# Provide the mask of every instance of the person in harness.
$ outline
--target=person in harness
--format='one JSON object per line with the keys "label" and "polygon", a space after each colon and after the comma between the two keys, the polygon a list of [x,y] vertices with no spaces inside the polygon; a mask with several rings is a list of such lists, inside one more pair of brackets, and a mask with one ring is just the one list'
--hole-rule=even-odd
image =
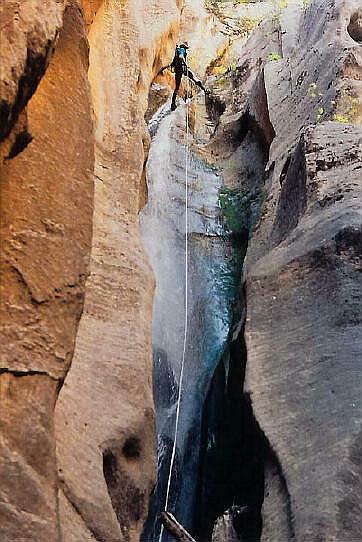
{"label": "person in harness", "polygon": [[206,93],[206,91],[201,81],[195,79],[194,75],[190,70],[187,65],[187,54],[188,44],[189,43],[185,42],[181,44],[176,46],[175,53],[172,63],[164,67],[160,70],[159,74],[162,74],[166,69],[170,68],[175,74],[175,88],[172,99],[171,108],[173,112],[176,108],[176,99],[181,83],[183,75],[187,76],[191,80],[200,88]]}

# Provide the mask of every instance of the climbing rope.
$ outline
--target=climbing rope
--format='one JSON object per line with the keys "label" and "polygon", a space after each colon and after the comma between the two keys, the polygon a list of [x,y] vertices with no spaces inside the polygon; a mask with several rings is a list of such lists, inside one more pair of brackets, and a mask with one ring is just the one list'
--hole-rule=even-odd
{"label": "climbing rope", "polygon": [[[188,180],[189,158],[189,106],[188,102],[189,90],[189,79],[187,75],[186,80],[186,132],[185,157],[185,294],[184,317],[184,329],[183,344],[179,383],[176,412],[174,439],[171,457],[166,493],[165,507],[165,511],[168,511],[171,482],[175,459],[176,453],[180,410],[184,372],[188,334],[188,258],[189,254],[188,247]],[[159,542],[162,542],[162,539],[164,531],[164,527],[162,524],[159,538]],[[188,67],[186,66],[187,71],[188,73]]]}

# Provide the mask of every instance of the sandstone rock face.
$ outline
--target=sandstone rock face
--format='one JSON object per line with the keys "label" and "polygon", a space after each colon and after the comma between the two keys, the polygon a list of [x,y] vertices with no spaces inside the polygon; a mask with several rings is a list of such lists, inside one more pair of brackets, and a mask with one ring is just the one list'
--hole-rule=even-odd
{"label": "sandstone rock face", "polygon": [[[93,135],[87,74],[88,64],[86,38],[82,17],[77,7],[70,7],[66,10],[56,50],[48,69],[9,138],[3,142],[1,150],[1,296],[2,348],[0,376],[1,428],[1,450],[0,537],[3,542],[55,540],[57,535],[57,484],[53,414],[57,393],[71,362],[76,331],[82,308],[91,242],[93,199],[93,185],[90,173],[93,168]],[[49,25],[61,7],[49,2]],[[16,108],[16,93],[5,95]],[[30,34],[36,21],[29,13]],[[41,77],[40,73],[26,74],[22,77]],[[18,61],[14,50],[10,60]],[[7,62],[2,63],[2,67],[7,74]],[[22,62],[19,48],[19,67]],[[38,38],[43,40],[41,31]]]}
{"label": "sandstone rock face", "polygon": [[[53,0],[25,2],[6,0],[1,3],[0,130],[1,188],[1,302],[2,348],[0,376],[0,542],[134,542],[140,539],[155,475],[155,438],[151,372],[152,330],[154,353],[154,391],[159,449],[159,475],[144,536],[145,542],[158,540],[157,514],[163,506],[174,427],[183,331],[184,261],[185,105],[171,115],[166,104],[151,123],[152,143],[144,121],[150,86],[160,67],[171,61],[175,41],[187,38],[191,44],[190,63],[198,76],[209,75],[210,97],[197,96],[190,105],[189,132],[190,231],[189,334],[180,428],[170,502],[173,510],[199,540],[259,540],[266,542],[359,542],[361,529],[361,318],[360,285],[361,221],[361,8],[359,0],[304,0],[245,2],[141,0]],[[143,236],[153,270],[147,261],[139,231],[139,212],[147,200],[144,166],[151,143],[148,171],[150,198],[142,218]],[[154,273],[157,284],[153,317]],[[162,101],[169,90],[162,86]]]}
{"label": "sandstone rock face", "polygon": [[[290,501],[287,521],[291,522],[296,540],[314,540],[317,535],[322,540],[357,540],[360,527],[356,505],[360,502],[358,468],[356,449],[360,449],[360,429],[361,413],[359,402],[361,383],[358,367],[360,356],[360,306],[359,301],[361,229],[360,200],[361,129],[349,126],[345,128],[335,123],[326,123],[306,131],[302,147],[298,147],[282,187],[275,217],[278,240],[274,248],[249,268],[248,289],[248,358],[247,381],[252,397],[255,415],[281,461]],[[280,533],[264,528],[263,540],[273,540]],[[266,517],[270,505],[267,494],[264,505]],[[278,516],[286,505],[281,503]],[[282,223],[282,241],[279,229]]]}
{"label": "sandstone rock face", "polygon": [[[294,540],[357,541],[360,533],[360,489],[361,373],[358,361],[361,357],[360,311],[361,183],[361,61],[358,2],[311,1],[308,6],[297,0],[276,11],[270,1],[270,15],[241,47],[236,40],[223,55],[231,65],[218,76],[219,62],[207,67],[212,95],[205,101],[210,123],[217,128],[206,143],[197,131],[192,131],[193,149],[201,142],[203,158],[216,170],[220,204],[229,222],[237,211],[242,231],[250,233],[244,273],[246,302],[241,296],[239,321],[228,321],[231,332],[219,364],[215,364],[215,353],[205,340],[203,355],[216,367],[207,395],[202,387],[208,376],[199,357],[198,327],[204,327],[207,338],[216,314],[210,301],[205,312],[202,302],[210,290],[201,290],[194,267],[190,281],[191,303],[199,306],[197,320],[193,318],[187,359],[198,382],[187,380],[183,408],[172,489],[172,508],[199,540],[210,540],[210,522],[220,516],[213,538],[233,539],[236,530],[241,539],[273,542]],[[178,381],[178,365],[174,348],[181,334],[178,308],[182,290],[175,277],[182,277],[179,220],[183,204],[184,169],[179,164],[174,142],[180,139],[176,114],[163,120],[150,146],[150,200],[144,215],[144,237],[158,281],[154,318],[155,364],[155,390],[159,436],[159,485],[154,499],[158,500],[166,483],[167,451],[170,447],[169,422],[174,407]],[[246,507],[245,520],[238,526],[225,522],[223,512],[235,503]],[[197,389],[199,405],[204,399],[200,438],[186,428],[199,424],[193,388]],[[198,484],[189,483],[188,500],[183,495],[182,479],[198,475]],[[204,186],[206,175],[203,164],[197,172],[197,186]],[[246,330],[247,364],[242,338],[245,309],[247,308]],[[190,240],[190,262],[200,256]],[[151,233],[162,223],[157,242]],[[223,334],[219,329],[213,340],[214,347]],[[152,163],[156,155],[161,166],[159,172]],[[192,450],[184,445],[192,434]],[[210,284],[211,289],[220,277],[216,274]],[[210,250],[211,266],[217,262]],[[246,367],[244,392],[241,385]],[[201,70],[203,58],[196,58]],[[200,460],[194,462],[195,448]]]}
{"label": "sandstone rock face", "polygon": [[144,147],[148,138],[143,118],[147,105],[148,88],[158,69],[172,54],[179,15],[176,4],[163,1],[146,4],[135,2],[122,3],[112,0],[101,5],[92,20],[89,32],[90,54],[89,74],[95,118],[95,202],[93,222],[93,239],[90,276],[87,282],[85,309],[80,323],[73,362],[60,395],[56,410],[57,453],[60,483],[59,507],[61,539],[65,541],[96,539],[111,542],[123,540],[137,541],[147,512],[148,499],[154,480],[154,456],[155,450],[153,405],[151,385],[151,328],[154,279],[144,254],[139,235],[138,214],[141,198],[141,178],[145,156]]}
{"label": "sandstone rock face", "polygon": [[360,517],[361,487],[359,474],[361,451],[361,343],[360,265],[361,249],[361,126],[361,50],[348,33],[349,22],[355,20],[356,2],[322,2],[315,0],[300,17],[286,22],[297,27],[296,40],[275,67],[265,66],[265,77],[270,116],[276,134],[271,148],[266,185],[266,199],[261,211],[261,219],[250,241],[247,259],[247,293],[248,315],[246,331],[248,359],[246,380],[256,418],[280,461],[284,489],[278,490],[282,478],[266,474],[267,490],[264,503],[264,541],[285,540],[357,541],[361,531]]}
{"label": "sandstone rock face", "polygon": [[54,46],[54,40],[62,25],[62,18],[64,7],[64,0],[52,0],[28,2],[22,2],[9,0],[2,3],[0,7],[1,29],[1,48],[0,109],[0,141],[8,135],[19,114],[23,109],[31,96],[44,73]]}
{"label": "sandstone rock face", "polygon": [[[137,540],[153,480],[154,431],[151,389],[151,353],[150,337],[153,279],[139,240],[137,216],[143,196],[141,177],[147,141],[143,118],[147,103],[148,85],[163,61],[172,54],[179,13],[178,5],[161,0],[145,6],[140,2],[70,2],[50,1],[44,2],[2,2],[1,73],[1,247],[1,286],[3,346],[0,375],[1,439],[0,537],[2,542],[69,540]],[[77,341],[73,369],[69,371],[86,288],[89,294]],[[54,412],[60,387],[64,383],[57,409],[55,429]],[[85,286],[92,251],[91,277]],[[95,180],[96,200],[93,206],[93,181]]]}

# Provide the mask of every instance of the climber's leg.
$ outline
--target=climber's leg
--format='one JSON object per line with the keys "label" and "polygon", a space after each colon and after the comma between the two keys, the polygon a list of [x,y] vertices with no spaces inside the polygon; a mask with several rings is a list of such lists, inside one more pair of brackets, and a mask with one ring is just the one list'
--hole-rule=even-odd
{"label": "climber's leg", "polygon": [[182,72],[176,72],[175,75],[175,89],[173,94],[171,106],[171,110],[174,111],[176,108],[176,98],[181,84],[182,76]]}
{"label": "climber's leg", "polygon": [[187,69],[187,74],[190,80],[191,80],[200,88],[201,88],[205,93],[206,91],[201,81],[200,81],[196,79],[191,71],[192,70]]}

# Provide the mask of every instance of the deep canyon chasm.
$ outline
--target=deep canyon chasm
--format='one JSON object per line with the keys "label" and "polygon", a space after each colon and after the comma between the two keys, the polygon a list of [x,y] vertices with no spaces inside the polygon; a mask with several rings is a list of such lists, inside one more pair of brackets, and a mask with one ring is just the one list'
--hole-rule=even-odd
{"label": "deep canyon chasm", "polygon": [[[359,0],[224,1],[220,0],[124,0],[6,0],[0,5],[1,315],[0,410],[0,542],[157,542],[160,531],[159,513],[164,507],[173,444],[184,330],[185,276],[185,166],[188,180],[188,332],[176,451],[172,474],[169,508],[198,542],[360,542],[362,512],[362,369],[361,258],[362,236],[362,12]],[[210,91],[205,95],[191,84],[182,86],[176,111],[170,112],[173,73],[157,74],[172,58],[176,41],[189,41],[189,65]],[[162,542],[173,540],[165,531]]]}

